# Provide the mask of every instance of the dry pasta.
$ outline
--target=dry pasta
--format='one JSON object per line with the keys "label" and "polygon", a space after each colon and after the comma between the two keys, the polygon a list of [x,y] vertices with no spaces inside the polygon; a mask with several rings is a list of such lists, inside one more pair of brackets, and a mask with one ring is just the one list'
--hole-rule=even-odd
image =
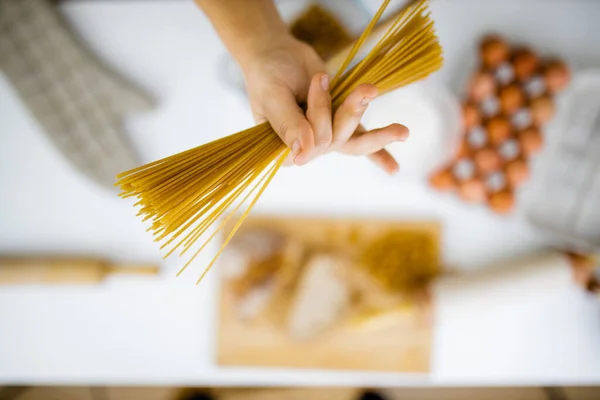
{"label": "dry pasta", "polygon": [[[212,233],[201,244],[177,274],[183,271],[249,199],[249,204],[211,262],[204,270],[197,282],[199,283],[215,262],[273,178],[290,151],[267,122],[257,126],[119,174],[117,184],[122,189],[121,198],[136,197],[140,215],[144,221],[151,220],[149,229],[157,241],[162,243],[161,249],[168,249],[165,258],[177,250],[184,255],[213,227]],[[426,0],[421,0],[398,15],[386,33],[362,60],[352,67],[348,68],[386,8],[390,0],[385,0],[365,30],[354,45],[331,83],[333,110],[337,109],[348,95],[361,83],[374,84],[382,94],[424,78],[439,69],[443,63],[442,50],[435,33]]]}

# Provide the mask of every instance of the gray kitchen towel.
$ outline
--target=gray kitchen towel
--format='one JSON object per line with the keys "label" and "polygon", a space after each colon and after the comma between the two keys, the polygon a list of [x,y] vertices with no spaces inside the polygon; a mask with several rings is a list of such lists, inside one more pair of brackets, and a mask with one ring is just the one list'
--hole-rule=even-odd
{"label": "gray kitchen towel", "polygon": [[0,67],[57,149],[65,156],[72,166],[103,186],[113,188],[116,174],[139,165],[132,149],[122,132],[121,119],[126,114],[147,111],[153,108],[153,101],[143,92],[107,68],[76,38],[58,12],[47,0],[0,0]]}

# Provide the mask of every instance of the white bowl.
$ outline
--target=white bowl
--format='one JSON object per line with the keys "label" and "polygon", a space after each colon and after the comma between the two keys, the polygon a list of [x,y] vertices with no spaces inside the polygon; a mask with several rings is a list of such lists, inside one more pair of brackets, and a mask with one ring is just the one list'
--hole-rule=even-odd
{"label": "white bowl", "polygon": [[461,139],[462,123],[460,104],[457,98],[443,86],[438,85],[426,80],[396,90],[377,99],[371,103],[363,119],[364,126],[368,129],[374,129],[394,123],[400,123],[408,127],[410,131],[410,136],[406,142],[398,142],[392,144],[386,148],[396,159],[400,165],[399,177],[414,179],[425,179],[434,171],[450,160],[456,152]]}

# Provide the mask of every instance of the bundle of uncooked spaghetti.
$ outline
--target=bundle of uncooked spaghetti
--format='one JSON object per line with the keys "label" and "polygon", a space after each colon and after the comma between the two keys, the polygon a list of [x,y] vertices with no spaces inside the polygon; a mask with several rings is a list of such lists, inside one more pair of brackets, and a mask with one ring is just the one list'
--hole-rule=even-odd
{"label": "bundle of uncooked spaghetti", "polygon": [[[230,232],[213,260],[204,270],[198,283],[212,266],[284,162],[290,151],[267,122],[252,128],[119,174],[117,184],[122,190],[121,197],[138,197],[139,215],[145,220],[152,220],[149,229],[162,244],[161,249],[170,247],[165,257],[178,250],[184,255],[198,242],[199,247],[179,272],[183,271],[249,199],[249,204]],[[375,85],[381,94],[424,78],[441,67],[443,62],[442,53],[425,0],[409,7],[396,17],[387,31],[362,60],[352,67],[348,67],[368,37],[389,3],[385,0],[363,33],[354,45],[331,82],[332,104],[334,111],[359,84],[368,83]],[[212,227],[212,232],[208,237],[204,237]]]}

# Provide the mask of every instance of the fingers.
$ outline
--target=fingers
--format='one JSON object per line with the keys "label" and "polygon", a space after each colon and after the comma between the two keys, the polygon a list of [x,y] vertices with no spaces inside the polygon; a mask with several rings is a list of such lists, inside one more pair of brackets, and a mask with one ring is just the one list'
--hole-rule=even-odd
{"label": "fingers", "polygon": [[314,134],[314,139],[315,147],[313,152],[313,156],[323,154],[328,148],[332,141],[333,136],[332,121],[332,111],[331,96],[329,90],[329,76],[325,73],[317,73],[312,78],[308,93],[307,108],[306,117],[312,127]]}
{"label": "fingers", "polygon": [[393,175],[399,171],[399,166],[395,159],[391,155],[387,150],[383,149],[368,155],[367,157],[373,162],[381,168],[390,175]]}
{"label": "fingers", "polygon": [[278,86],[266,91],[265,96],[269,99],[264,110],[264,115],[278,135],[291,150],[291,156],[296,165],[304,165],[310,158],[310,154],[314,147],[314,135],[311,125],[304,115],[303,111],[298,105],[294,95],[288,88]]}
{"label": "fingers", "polygon": [[409,134],[408,128],[400,124],[392,124],[383,128],[373,130],[359,135],[355,135],[342,146],[339,151],[345,154],[356,155],[366,155],[374,153],[384,148],[391,143],[399,141],[404,141],[408,138]]}
{"label": "fingers", "polygon": [[314,75],[309,86],[306,115],[298,105],[293,92],[284,87],[273,87],[264,94],[269,100],[262,114],[270,123],[277,133],[291,150],[290,160],[297,165],[303,165],[311,159],[327,151],[338,150],[343,153],[353,155],[366,155],[389,174],[393,174],[399,170],[398,162],[383,148],[393,142],[406,140],[409,131],[404,125],[394,124],[365,133],[360,125],[360,121],[368,105],[378,94],[377,88],[370,84],[361,84],[350,94],[338,109],[332,119],[332,107],[328,74],[320,72]]}
{"label": "fingers", "polygon": [[262,114],[258,112],[253,108],[252,109],[252,115],[254,120],[257,125],[262,123],[267,122],[267,121],[266,117]]}
{"label": "fingers", "polygon": [[333,121],[333,130],[334,134],[332,148],[336,149],[344,144],[353,134],[359,125],[361,119],[370,101],[374,99],[378,93],[377,89],[374,85],[368,84],[361,84],[350,94],[336,111]]}

